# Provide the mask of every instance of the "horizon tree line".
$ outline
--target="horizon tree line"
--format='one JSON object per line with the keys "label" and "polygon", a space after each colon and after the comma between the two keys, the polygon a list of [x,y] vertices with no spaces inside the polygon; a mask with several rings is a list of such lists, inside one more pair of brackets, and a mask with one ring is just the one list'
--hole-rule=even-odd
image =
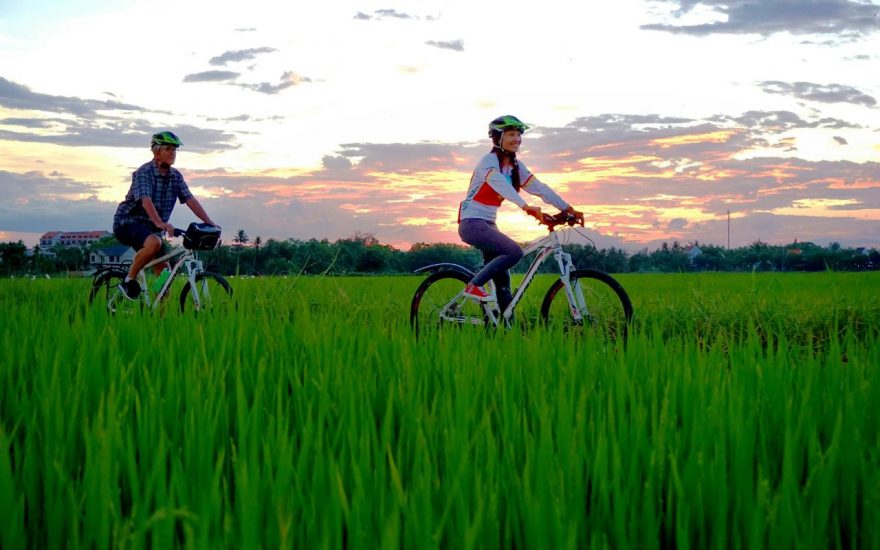
{"label": "horizon tree line", "polygon": [[[258,235],[252,241],[243,228],[235,232],[232,245],[221,244],[216,250],[199,252],[208,269],[227,275],[307,275],[404,274],[431,263],[453,262],[475,270],[483,262],[478,250],[465,245],[444,243],[416,243],[406,252],[381,243],[372,233],[357,232],[349,237],[331,242],[327,239],[263,239]],[[564,247],[578,267],[597,269],[611,273],[714,271],[857,271],[879,269],[880,253],[877,249],[849,248],[833,243],[826,247],[807,242],[795,242],[784,245],[771,245],[758,240],[746,246],[732,249],[720,246],[695,242],[683,245],[677,241],[664,242],[655,250],[644,248],[633,253],[617,247],[601,249],[585,245],[571,244]],[[51,255],[44,254],[37,246],[30,256],[22,241],[0,243],[0,276],[57,274],[90,270],[89,252],[120,244],[111,236],[85,247],[54,246]],[[527,257],[514,268],[513,272],[522,272],[530,265]],[[553,266],[548,263],[541,268],[552,272]]]}

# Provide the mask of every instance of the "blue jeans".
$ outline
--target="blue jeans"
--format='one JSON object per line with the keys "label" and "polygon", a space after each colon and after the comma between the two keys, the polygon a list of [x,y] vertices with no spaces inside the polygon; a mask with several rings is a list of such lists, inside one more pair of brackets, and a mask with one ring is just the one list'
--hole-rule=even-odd
{"label": "blue jeans", "polygon": [[511,298],[509,269],[518,263],[523,257],[523,251],[517,243],[499,231],[495,223],[486,220],[473,218],[461,219],[458,230],[461,239],[466,243],[475,247],[481,251],[486,265],[472,278],[471,283],[479,286],[483,285],[491,279],[495,283],[498,294],[499,304],[503,309]]}

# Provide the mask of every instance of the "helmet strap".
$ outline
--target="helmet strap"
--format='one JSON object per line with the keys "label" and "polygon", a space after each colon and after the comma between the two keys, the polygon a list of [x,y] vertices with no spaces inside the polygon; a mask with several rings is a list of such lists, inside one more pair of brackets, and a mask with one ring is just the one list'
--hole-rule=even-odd
{"label": "helmet strap", "polygon": [[496,145],[496,144],[493,143],[493,147],[498,149],[504,154],[513,157],[515,157],[515,152],[504,149],[500,144],[500,143]]}

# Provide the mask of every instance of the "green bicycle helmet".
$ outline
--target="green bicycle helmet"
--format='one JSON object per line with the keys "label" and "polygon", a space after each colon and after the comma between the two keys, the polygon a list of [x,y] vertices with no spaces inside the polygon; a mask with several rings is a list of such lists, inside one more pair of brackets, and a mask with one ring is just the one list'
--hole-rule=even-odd
{"label": "green bicycle helmet", "polygon": [[152,135],[151,146],[162,145],[172,145],[176,147],[179,147],[183,145],[179,138],[173,133],[169,131],[163,131]]}
{"label": "green bicycle helmet", "polygon": [[514,129],[522,133],[523,133],[530,128],[516,117],[511,115],[504,115],[492,120],[489,125],[489,136],[493,138],[493,140],[507,130]]}

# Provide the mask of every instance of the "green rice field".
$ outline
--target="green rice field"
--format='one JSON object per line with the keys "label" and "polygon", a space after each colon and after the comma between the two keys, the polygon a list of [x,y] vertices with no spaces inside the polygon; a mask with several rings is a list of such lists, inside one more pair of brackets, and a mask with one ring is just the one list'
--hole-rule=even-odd
{"label": "green rice field", "polygon": [[100,304],[88,305],[88,279],[0,280],[0,549],[57,548],[880,548],[880,273],[825,273],[807,274],[638,274],[617,276],[631,297],[636,314],[627,344],[554,332],[524,321],[535,316],[551,277],[538,278],[512,330],[451,329],[414,338],[408,323],[409,303],[421,277],[232,278],[235,298],[232,308],[196,316],[175,311],[110,316]]}

